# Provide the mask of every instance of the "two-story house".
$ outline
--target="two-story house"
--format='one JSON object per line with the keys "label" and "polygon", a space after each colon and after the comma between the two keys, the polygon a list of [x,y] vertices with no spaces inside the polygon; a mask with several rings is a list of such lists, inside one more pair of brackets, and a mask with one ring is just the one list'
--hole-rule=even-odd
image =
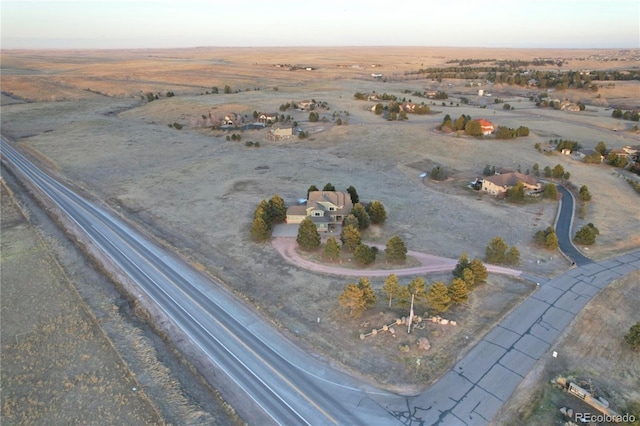
{"label": "two-story house", "polygon": [[286,222],[289,224],[298,224],[308,217],[315,223],[319,232],[325,232],[334,229],[336,225],[340,225],[344,219],[352,210],[353,204],[349,193],[334,191],[311,191],[305,205],[290,206],[287,210],[287,215]]}

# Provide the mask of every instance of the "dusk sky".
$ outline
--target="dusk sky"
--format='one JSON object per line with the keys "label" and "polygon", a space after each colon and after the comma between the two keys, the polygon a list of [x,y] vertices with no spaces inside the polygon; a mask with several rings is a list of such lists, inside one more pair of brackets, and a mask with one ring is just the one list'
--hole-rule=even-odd
{"label": "dusk sky", "polygon": [[445,1],[423,0],[344,0],[298,1],[282,0],[202,0],[162,1],[156,0],[12,1],[2,0],[1,5],[1,45],[3,49],[26,48],[147,48],[215,46],[446,46],[576,48],[640,48],[640,0],[449,0]]}

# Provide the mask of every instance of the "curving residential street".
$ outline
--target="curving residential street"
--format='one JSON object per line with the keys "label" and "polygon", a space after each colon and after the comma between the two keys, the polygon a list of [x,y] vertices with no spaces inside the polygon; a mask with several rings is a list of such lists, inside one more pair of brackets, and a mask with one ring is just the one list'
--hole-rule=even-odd
{"label": "curving residential street", "polygon": [[[537,361],[549,356],[556,338],[598,291],[614,280],[640,268],[640,249],[608,260],[593,262],[586,258],[575,262],[578,266],[546,282],[503,320],[434,385],[418,396],[405,397],[375,389],[320,362],[296,347],[244,304],[225,291],[221,284],[211,280],[131,226],[109,210],[78,195],[42,171],[2,139],[1,146],[2,161],[52,201],[100,251],[137,285],[140,289],[194,344],[211,365],[224,372],[236,387],[225,392],[242,392],[248,403],[238,411],[253,424],[374,425],[488,424]],[[414,254],[423,264],[423,268],[452,268],[456,261],[434,257],[424,258]],[[501,272],[519,276],[520,271],[505,270]],[[564,202],[561,212],[574,207]],[[423,273],[415,270],[405,270],[410,274]]]}

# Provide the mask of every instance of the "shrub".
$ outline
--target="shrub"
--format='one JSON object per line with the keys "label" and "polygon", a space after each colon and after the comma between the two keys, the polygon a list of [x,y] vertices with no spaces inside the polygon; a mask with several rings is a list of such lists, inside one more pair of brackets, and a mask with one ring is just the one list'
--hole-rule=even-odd
{"label": "shrub", "polygon": [[640,321],[630,328],[628,333],[624,337],[626,343],[630,346],[632,350],[636,351],[640,351]]}
{"label": "shrub", "polygon": [[594,244],[596,239],[597,235],[599,235],[599,231],[592,223],[588,223],[588,224],[584,226],[578,231],[574,237],[574,242],[584,245],[590,245]]}

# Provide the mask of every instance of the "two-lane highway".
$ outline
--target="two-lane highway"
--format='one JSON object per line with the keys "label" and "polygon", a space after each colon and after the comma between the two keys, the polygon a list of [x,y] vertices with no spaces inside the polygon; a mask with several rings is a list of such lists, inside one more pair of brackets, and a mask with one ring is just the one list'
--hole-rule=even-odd
{"label": "two-lane highway", "polygon": [[[36,167],[2,139],[2,156],[13,164],[14,168],[54,202],[90,239],[107,256],[182,330],[210,361],[217,365],[264,413],[264,420],[277,424],[370,424],[373,419],[376,424],[395,424],[393,417],[367,397],[357,385],[335,373],[326,371],[324,366],[318,366],[290,348],[284,338],[269,330],[268,338],[251,330],[251,325],[261,321],[253,313],[204,276],[123,221],[116,215],[84,199]],[[362,409],[357,409],[357,403],[367,400]],[[295,364],[288,359],[288,355],[297,360]],[[333,380],[345,379],[340,385]]]}

